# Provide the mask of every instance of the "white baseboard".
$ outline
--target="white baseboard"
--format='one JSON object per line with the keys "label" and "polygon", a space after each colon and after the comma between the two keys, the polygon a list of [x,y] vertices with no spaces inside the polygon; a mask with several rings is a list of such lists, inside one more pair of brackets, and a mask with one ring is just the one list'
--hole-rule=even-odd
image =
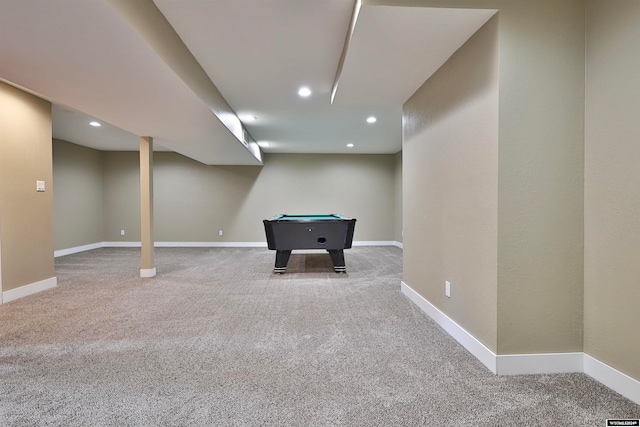
{"label": "white baseboard", "polygon": [[252,247],[267,247],[267,242],[155,242],[153,247]]}
{"label": "white baseboard", "polygon": [[579,372],[583,372],[613,390],[640,405],[640,382],[582,352],[560,353],[496,355],[463,328],[433,305],[404,282],[401,282],[401,291],[412,301],[490,370],[497,375],[546,374]]}
{"label": "white baseboard", "polygon": [[403,249],[403,243],[401,242],[395,241],[394,240],[393,245],[401,249]]}
{"label": "white baseboard", "polygon": [[89,244],[70,248],[54,251],[54,257],[58,257],[72,254],[86,251],[96,249],[103,247],[104,242],[99,242],[97,243]]}
{"label": "white baseboard", "polygon": [[102,242],[102,247],[141,247],[141,242],[137,241],[113,241],[109,242]]}
{"label": "white baseboard", "polygon": [[405,283],[401,281],[401,291],[406,296],[463,346],[492,372],[497,374],[497,362],[496,355],[488,348],[442,312]]}
{"label": "white baseboard", "polygon": [[50,278],[22,286],[18,288],[2,292],[1,297],[0,303],[7,303],[14,300],[37,293],[57,286],[57,277],[52,277]]}
{"label": "white baseboard", "polygon": [[353,241],[351,245],[355,247],[358,246],[396,246],[396,242],[392,241]]}
{"label": "white baseboard", "polygon": [[68,248],[54,251],[54,258],[68,255],[82,252],[106,247],[141,247],[141,242],[129,242],[125,241],[123,242],[98,242],[91,244]]}
{"label": "white baseboard", "polygon": [[496,355],[497,375],[547,374],[578,372],[583,372],[583,359],[584,353],[580,352],[572,352],[568,353],[553,353]]}
{"label": "white baseboard", "polygon": [[[267,242],[163,242],[155,241],[153,247],[231,247],[240,248],[244,247],[251,248],[258,248],[267,247]],[[54,251],[54,257],[58,257],[100,248],[107,247],[141,247],[141,242],[133,241],[106,241]],[[402,248],[402,243],[395,241],[354,241],[352,246],[394,246]]]}
{"label": "white baseboard", "polygon": [[143,278],[148,278],[155,277],[157,273],[156,268],[157,267],[154,267],[150,269],[140,269],[140,277]]}
{"label": "white baseboard", "polygon": [[585,373],[606,386],[636,403],[640,405],[640,381],[636,380],[587,354],[584,354],[584,360],[583,364]]}

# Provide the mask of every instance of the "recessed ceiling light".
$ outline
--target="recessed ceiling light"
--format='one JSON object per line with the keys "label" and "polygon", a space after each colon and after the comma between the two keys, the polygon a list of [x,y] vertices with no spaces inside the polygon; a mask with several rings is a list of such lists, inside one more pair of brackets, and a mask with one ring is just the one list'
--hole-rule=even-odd
{"label": "recessed ceiling light", "polygon": [[240,114],[239,117],[241,121],[247,122],[251,122],[257,120],[257,116],[250,114]]}
{"label": "recessed ceiling light", "polygon": [[348,142],[347,147],[351,148],[354,147],[354,144],[352,143],[349,143]]}
{"label": "recessed ceiling light", "polygon": [[99,122],[95,121],[91,121],[89,124],[94,127],[99,127],[102,125]]}
{"label": "recessed ceiling light", "polygon": [[307,97],[311,95],[311,90],[307,87],[301,87],[298,91],[299,96],[303,97]]}
{"label": "recessed ceiling light", "polygon": [[366,121],[369,123],[374,123],[378,120],[375,118],[377,117],[372,116],[368,117]]}

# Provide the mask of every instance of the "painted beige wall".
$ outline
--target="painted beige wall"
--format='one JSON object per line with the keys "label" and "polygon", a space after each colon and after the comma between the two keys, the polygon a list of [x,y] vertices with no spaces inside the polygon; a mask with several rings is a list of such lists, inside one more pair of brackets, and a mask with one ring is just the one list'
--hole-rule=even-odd
{"label": "painted beige wall", "polygon": [[637,76],[640,65],[640,51],[636,48],[640,36],[640,2],[633,0],[614,0],[600,1],[588,0],[587,8],[586,114],[585,145],[585,338],[584,348],[586,353],[640,381],[640,341],[638,329],[640,324],[640,154],[640,81]]}
{"label": "painted beige wall", "polygon": [[54,205],[54,248],[57,250],[86,245],[103,241],[103,156],[101,151],[54,139],[53,144],[53,173]]}
{"label": "painted beige wall", "polygon": [[[403,109],[404,202],[404,282],[415,290],[491,349],[496,351],[497,323],[497,294],[498,127],[498,20],[494,17],[461,48],[408,100]],[[444,293],[445,280],[451,281],[452,297],[448,299]]]}
{"label": "painted beige wall", "polygon": [[[499,103],[497,312],[497,354],[540,353],[581,351],[583,335],[583,270],[584,64],[584,2],[580,0],[551,1],[469,0],[407,0],[401,1],[367,0],[367,3],[386,3],[440,7],[468,7],[497,9],[499,20]],[[407,251],[407,225],[405,216],[405,257],[412,257]],[[405,200],[422,195],[406,191],[405,178]],[[405,274],[412,274],[412,268],[420,268],[416,265],[405,265]]]}
{"label": "painted beige wall", "polygon": [[[104,220],[103,241],[110,242],[117,242],[140,241],[141,236],[140,189],[140,158],[138,152],[103,152],[104,165],[103,184],[103,215]],[[124,237],[120,233],[121,229],[126,231]]]}
{"label": "painted beige wall", "polygon": [[[51,132],[51,104],[43,100],[0,81],[0,237],[1,285],[4,292],[54,277],[53,238],[53,194]],[[46,192],[36,192],[36,180],[45,180]]]}
{"label": "painted beige wall", "polygon": [[570,352],[582,350],[583,334],[583,250],[584,88],[584,3],[580,1],[553,1],[501,2],[500,15],[500,117],[498,230],[498,354]]}
{"label": "painted beige wall", "polygon": [[265,163],[255,184],[250,190],[231,225],[232,232],[243,240],[249,240],[260,235],[259,241],[264,240],[264,230],[262,220],[281,213],[338,213],[357,219],[354,240],[361,241],[393,241],[394,219],[394,162],[393,155],[365,155],[279,154],[265,156]]}
{"label": "painted beige wall", "polygon": [[[263,220],[279,213],[338,213],[357,218],[354,240],[394,241],[395,187],[396,160],[394,155],[364,155],[276,154],[266,155],[264,167],[242,166],[207,166],[174,153],[156,152],[154,158],[155,241],[200,242],[264,242]],[[139,241],[140,232],[138,153],[105,152],[104,173],[104,241]],[[120,236],[120,229],[126,229],[126,236]],[[217,234],[222,228],[223,236]]]}
{"label": "painted beige wall", "polygon": [[394,240],[401,243],[403,241],[402,218],[402,150],[395,155],[394,178],[394,193],[395,197],[394,204],[395,208],[394,217]]}
{"label": "painted beige wall", "polygon": [[[241,239],[231,228],[251,188],[258,178],[261,168],[253,166],[222,167],[208,166],[177,154],[157,152],[155,156],[154,170],[155,190],[155,224],[157,241],[199,242],[238,241],[259,241],[254,234]],[[219,229],[223,230],[223,236],[218,236]],[[248,226],[254,229],[255,223]]]}

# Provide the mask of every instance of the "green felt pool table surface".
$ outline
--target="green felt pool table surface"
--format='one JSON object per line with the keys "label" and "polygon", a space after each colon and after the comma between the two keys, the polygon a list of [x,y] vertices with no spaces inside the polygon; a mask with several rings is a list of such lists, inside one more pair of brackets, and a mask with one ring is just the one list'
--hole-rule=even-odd
{"label": "green felt pool table surface", "polygon": [[335,214],[310,214],[298,215],[286,214],[282,214],[274,217],[269,220],[272,221],[315,221],[332,220],[349,219],[341,215]]}

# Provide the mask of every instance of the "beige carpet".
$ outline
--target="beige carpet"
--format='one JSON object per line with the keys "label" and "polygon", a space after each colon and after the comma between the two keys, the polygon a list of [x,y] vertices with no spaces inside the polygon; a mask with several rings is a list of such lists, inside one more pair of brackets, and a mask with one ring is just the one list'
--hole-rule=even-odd
{"label": "beige carpet", "polygon": [[606,418],[640,418],[640,407],[582,374],[496,377],[400,293],[402,251],[393,247],[358,247],[345,251],[347,274],[335,274],[327,254],[294,252],[285,275],[272,274],[275,253],[266,249],[157,248],[156,252],[157,278],[139,279],[139,249],[102,249],[62,257],[55,260],[59,287],[0,306],[0,426],[488,426],[511,425],[546,426],[604,426]]}

